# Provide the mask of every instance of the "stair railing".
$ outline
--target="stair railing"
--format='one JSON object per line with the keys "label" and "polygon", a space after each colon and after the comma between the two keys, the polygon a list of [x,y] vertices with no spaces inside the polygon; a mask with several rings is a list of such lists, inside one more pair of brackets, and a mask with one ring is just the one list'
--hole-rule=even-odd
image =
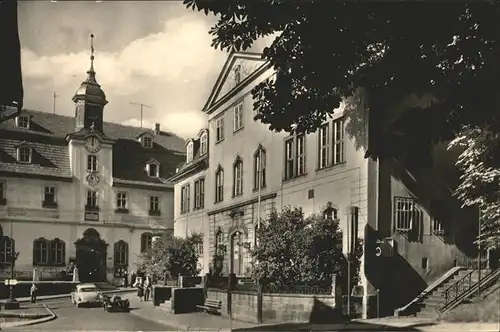
{"label": "stair railing", "polygon": [[472,270],[465,275],[457,281],[451,285],[443,291],[442,295],[444,299],[444,303],[438,306],[437,310],[441,313],[441,308],[445,308],[449,303],[453,301],[462,294],[468,290],[473,286],[472,275],[477,270]]}
{"label": "stair railing", "polygon": [[[476,291],[480,287],[481,289],[489,287],[492,281],[494,281],[500,274],[500,269],[496,269],[491,271],[479,280],[468,287],[464,288],[462,292],[457,293],[453,293],[453,298],[449,297],[447,301],[445,293],[443,295],[445,298],[445,302],[438,307],[437,312],[442,313],[446,310],[451,309],[455,307],[462,301],[466,299]],[[467,273],[471,275],[474,271]],[[449,288],[454,286],[455,284],[449,287]],[[460,282],[463,278],[456,283]],[[472,280],[470,277],[470,283]]]}

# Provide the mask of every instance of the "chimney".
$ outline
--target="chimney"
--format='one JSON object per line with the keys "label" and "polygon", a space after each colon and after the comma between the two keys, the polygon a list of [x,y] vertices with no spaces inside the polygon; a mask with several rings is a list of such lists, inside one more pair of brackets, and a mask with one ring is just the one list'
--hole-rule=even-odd
{"label": "chimney", "polygon": [[155,135],[159,135],[160,133],[160,125],[159,123],[155,123],[154,129]]}

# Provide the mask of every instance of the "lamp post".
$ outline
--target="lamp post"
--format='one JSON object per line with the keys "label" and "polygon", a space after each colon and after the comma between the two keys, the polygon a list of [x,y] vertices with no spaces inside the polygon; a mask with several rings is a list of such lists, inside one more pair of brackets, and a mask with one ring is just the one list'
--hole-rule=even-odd
{"label": "lamp post", "polygon": [[20,305],[18,301],[15,298],[13,292],[14,284],[13,286],[12,280],[14,279],[14,275],[15,263],[19,256],[20,252],[11,252],[10,258],[11,270],[11,277],[9,280],[9,299],[6,300],[4,307],[6,309],[19,309]]}

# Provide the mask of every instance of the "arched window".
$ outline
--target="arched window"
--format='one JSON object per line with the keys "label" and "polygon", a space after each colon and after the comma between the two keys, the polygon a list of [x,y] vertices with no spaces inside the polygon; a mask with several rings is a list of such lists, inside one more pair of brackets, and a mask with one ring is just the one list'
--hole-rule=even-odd
{"label": "arched window", "polygon": [[220,202],[223,200],[224,186],[224,172],[223,168],[219,165],[215,175],[216,180],[215,193],[215,202]]}
{"label": "arched window", "polygon": [[121,240],[120,240],[114,244],[114,265],[117,266],[127,266],[128,264],[128,245],[125,241]]}
{"label": "arched window", "polygon": [[237,157],[233,165],[233,196],[238,196],[243,194],[243,162],[241,158]]}
{"label": "arched window", "polygon": [[201,134],[200,141],[200,155],[204,155],[207,153],[208,147],[208,134],[205,132]]}
{"label": "arched window", "polygon": [[187,158],[186,162],[188,163],[192,162],[193,158],[194,143],[192,141],[187,144]]}
{"label": "arched window", "polygon": [[36,265],[48,265],[49,263],[49,250],[50,246],[49,241],[43,238],[39,238],[33,241],[33,264]]}
{"label": "arched window", "polygon": [[49,263],[53,265],[65,265],[65,242],[57,238],[50,242],[50,252]]}
{"label": "arched window", "polygon": [[0,263],[10,263],[11,261],[12,253],[15,252],[15,243],[14,239],[10,238],[11,237],[4,236],[3,239],[0,249]]}
{"label": "arched window", "polygon": [[147,232],[142,234],[141,235],[141,252],[143,253],[148,251],[152,249],[152,233]]}
{"label": "arched window", "polygon": [[18,148],[17,153],[17,158],[18,162],[23,163],[31,163],[32,159],[32,150],[30,147],[26,146],[22,146]]}
{"label": "arched window", "polygon": [[254,189],[258,189],[266,187],[266,153],[265,149],[261,146],[259,146],[256,151],[254,155]]}

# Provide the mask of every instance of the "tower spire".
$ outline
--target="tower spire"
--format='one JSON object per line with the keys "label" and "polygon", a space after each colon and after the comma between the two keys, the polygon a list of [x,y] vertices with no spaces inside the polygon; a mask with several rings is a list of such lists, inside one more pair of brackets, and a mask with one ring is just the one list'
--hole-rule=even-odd
{"label": "tower spire", "polygon": [[94,55],[95,50],[94,48],[94,44],[93,39],[94,41],[94,35],[92,34],[90,34],[90,47],[91,45],[90,67],[88,71],[87,72],[88,76],[87,78],[87,82],[89,82],[97,84],[96,77],[95,79],[94,63],[95,56]]}

